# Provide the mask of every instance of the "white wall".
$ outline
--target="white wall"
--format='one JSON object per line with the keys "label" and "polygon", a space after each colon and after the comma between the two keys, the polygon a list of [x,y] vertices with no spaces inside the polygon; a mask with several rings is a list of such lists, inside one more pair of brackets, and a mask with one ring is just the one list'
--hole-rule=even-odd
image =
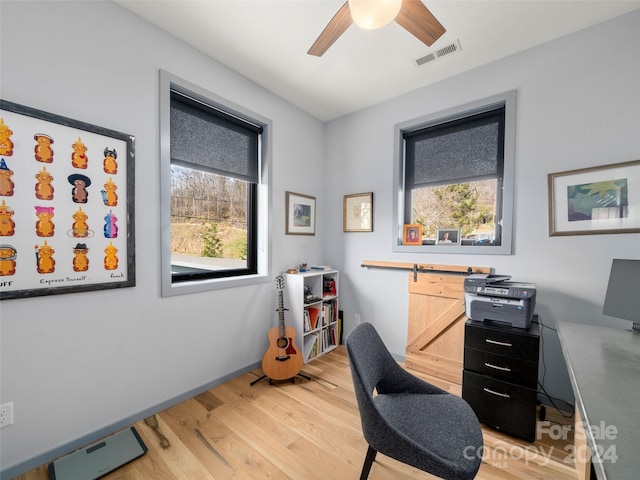
{"label": "white wall", "polygon": [[[546,44],[334,121],[327,128],[327,172],[340,171],[340,175],[330,176],[326,182],[327,220],[328,235],[343,248],[327,249],[327,261],[341,269],[341,307],[344,311],[347,333],[353,326],[354,313],[375,324],[394,353],[404,355],[407,337],[407,272],[360,268],[362,260],[384,260],[423,263],[490,266],[498,273],[512,275],[512,281],[536,282],[538,290],[536,310],[545,325],[553,327],[560,320],[630,327],[630,323],[603,316],[602,309],[612,258],[640,258],[640,234],[631,234],[548,237],[547,173],[640,159],[640,10],[625,16]],[[517,90],[515,244],[514,254],[509,256],[391,253],[393,188],[393,137],[395,124],[513,89]],[[374,233],[343,233],[340,222],[343,194],[374,191]],[[550,395],[572,402],[573,397],[556,333],[550,330],[543,331],[546,368],[545,387]]]}
{"label": "white wall", "polygon": [[[404,355],[407,326],[406,273],[360,268],[363,259],[491,266],[518,279],[538,283],[538,312],[551,326],[558,320],[613,323],[600,313],[610,264],[613,257],[639,258],[638,235],[606,235],[551,238],[547,235],[546,173],[640,158],[637,136],[640,125],[639,12],[579,33],[324,125],[282,100],[111,3],[95,2],[1,2],[1,98],[136,136],[136,288],[5,301],[0,304],[1,402],[15,402],[15,425],[0,430],[0,461],[3,471],[30,459],[46,461],[42,455],[213,381],[219,380],[259,361],[267,345],[265,333],[274,322],[275,296],[271,284],[161,299],[159,294],[158,69],[166,70],[273,120],[273,274],[303,261],[328,263],[341,269],[342,306],[350,330],[355,312],[377,325],[393,353]],[[468,256],[393,254],[391,250],[393,124],[510,89],[518,89],[515,255],[509,256]],[[314,237],[284,236],[284,192],[288,190],[318,197],[318,234]],[[369,191],[375,193],[374,233],[342,233],[342,195]],[[551,394],[567,399],[571,394],[555,334],[545,333],[548,386]]]}
{"label": "white wall", "polygon": [[[260,361],[267,346],[266,331],[276,324],[276,291],[272,283],[169,298],[160,298],[159,179],[159,69],[164,69],[273,121],[273,213],[272,236],[272,276],[302,261],[320,262],[323,248],[321,237],[284,236],[285,190],[317,196],[319,206],[323,201],[324,124],[111,2],[1,2],[1,98],[135,136],[136,159],[135,214],[137,287],[115,290],[1,301],[1,402],[14,401],[15,424],[0,430],[0,464],[3,470],[110,425]],[[324,230],[319,218],[318,231]],[[309,176],[317,180],[302,181]]]}

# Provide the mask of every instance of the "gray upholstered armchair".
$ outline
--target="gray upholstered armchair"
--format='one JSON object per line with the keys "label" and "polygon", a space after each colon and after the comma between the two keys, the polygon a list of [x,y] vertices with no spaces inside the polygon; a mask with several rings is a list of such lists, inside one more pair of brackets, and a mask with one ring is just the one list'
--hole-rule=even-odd
{"label": "gray upholstered armchair", "polygon": [[460,397],[449,393],[414,376],[402,368],[393,358],[372,325],[367,322],[357,326],[348,337],[346,343],[364,436],[369,445],[360,480],[366,480],[377,452],[442,478],[460,480],[474,478],[480,466],[483,440],[479,421],[470,406]]}

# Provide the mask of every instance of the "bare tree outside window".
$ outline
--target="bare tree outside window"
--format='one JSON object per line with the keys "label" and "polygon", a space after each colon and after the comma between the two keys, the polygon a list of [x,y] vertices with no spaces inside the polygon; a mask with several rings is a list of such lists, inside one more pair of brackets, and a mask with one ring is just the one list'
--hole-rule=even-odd
{"label": "bare tree outside window", "polygon": [[246,267],[247,244],[247,182],[240,180],[194,169],[172,166],[171,185],[171,246],[172,258],[194,264],[201,264],[202,268],[230,267],[241,268]]}
{"label": "bare tree outside window", "polygon": [[423,225],[423,238],[435,240],[437,229],[457,228],[461,230],[462,239],[474,240],[487,239],[494,230],[496,202],[496,179],[432,187],[418,188],[413,191],[413,222]]}

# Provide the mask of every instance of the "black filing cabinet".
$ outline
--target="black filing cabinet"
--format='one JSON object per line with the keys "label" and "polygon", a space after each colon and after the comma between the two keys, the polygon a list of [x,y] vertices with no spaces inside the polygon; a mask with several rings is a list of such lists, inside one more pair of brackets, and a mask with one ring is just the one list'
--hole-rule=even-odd
{"label": "black filing cabinet", "polygon": [[481,423],[531,442],[535,441],[536,427],[537,388],[540,339],[539,324],[532,322],[529,330],[489,324],[483,322],[468,320],[465,325],[463,383],[462,396],[471,406]]}

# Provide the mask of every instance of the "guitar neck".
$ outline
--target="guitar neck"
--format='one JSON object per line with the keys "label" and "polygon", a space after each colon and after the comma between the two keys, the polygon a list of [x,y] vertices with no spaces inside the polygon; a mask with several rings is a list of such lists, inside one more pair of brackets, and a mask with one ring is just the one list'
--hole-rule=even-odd
{"label": "guitar neck", "polygon": [[279,317],[279,329],[280,335],[282,338],[285,334],[285,326],[284,309],[283,294],[283,290],[279,291],[278,309]]}

